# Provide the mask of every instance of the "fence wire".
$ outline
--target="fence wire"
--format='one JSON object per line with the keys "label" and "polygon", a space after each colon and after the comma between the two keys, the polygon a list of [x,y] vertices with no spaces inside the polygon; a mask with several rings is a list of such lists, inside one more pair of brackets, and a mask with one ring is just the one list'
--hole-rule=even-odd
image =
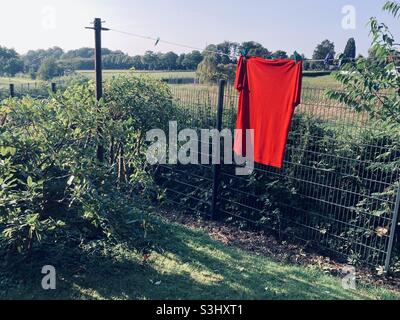
{"label": "fence wire", "polygon": [[[19,98],[27,96],[38,99],[47,98],[52,90],[51,83],[43,82],[26,82],[22,83],[14,83],[14,96]],[[9,85],[3,84],[0,87],[0,101],[10,97],[10,93],[11,94]],[[66,85],[63,80],[54,82],[56,89],[65,89]]]}
{"label": "fence wire", "polygon": [[[354,111],[343,105],[326,98],[324,89],[303,88],[302,103],[296,110],[288,140],[284,168],[280,170],[257,164],[251,176],[236,176],[234,165],[222,165],[217,200],[217,208],[225,220],[274,233],[277,237],[301,242],[314,249],[351,263],[361,263],[376,267],[386,267],[391,253],[391,240],[397,240],[395,250],[397,256],[400,251],[399,231],[395,232],[395,210],[399,200],[400,160],[400,132],[393,132],[393,127],[388,127],[383,123],[369,118],[368,114]],[[211,216],[213,188],[213,165],[163,165],[158,168],[157,181],[165,188],[168,201],[185,212]],[[218,86],[188,85],[171,85],[174,102],[184,114],[184,119],[179,122],[179,128],[215,129],[218,97]],[[229,85],[224,95],[223,128],[234,129],[237,115],[238,93]],[[39,98],[49,96],[49,85],[31,84],[15,85],[15,96],[28,95]],[[9,89],[4,87],[0,89],[0,99],[9,97]],[[60,81],[57,88],[64,86]]]}
{"label": "fence wire", "polygon": [[[385,266],[391,248],[389,243],[394,230],[393,221],[400,175],[399,171],[400,147],[396,135],[382,123],[371,119],[365,113],[357,112],[326,98],[324,89],[304,88],[301,106],[297,108],[290,131],[283,170],[257,164],[252,175],[244,177],[235,175],[235,166],[223,164],[217,204],[220,212],[227,220],[249,224],[256,228],[270,231],[282,238],[299,241],[314,249],[351,263],[361,263],[376,267]],[[168,200],[189,212],[210,215],[213,180],[212,166],[201,165],[181,166],[166,166],[160,169],[159,181],[166,187]],[[183,128],[215,128],[218,93],[216,86],[171,86],[175,102],[185,113],[187,122],[180,124]],[[238,93],[231,87],[227,87],[224,99],[223,128],[234,129],[236,120]]]}

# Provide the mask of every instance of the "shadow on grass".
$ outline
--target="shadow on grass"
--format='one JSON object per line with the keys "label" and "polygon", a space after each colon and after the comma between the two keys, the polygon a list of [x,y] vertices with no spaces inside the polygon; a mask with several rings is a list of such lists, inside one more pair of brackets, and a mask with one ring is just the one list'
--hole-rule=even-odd
{"label": "shadow on grass", "polygon": [[[357,291],[346,291],[341,286],[339,280],[325,275],[320,271],[275,263],[264,258],[255,256],[233,247],[227,247],[220,243],[214,241],[202,233],[179,226],[160,222],[159,230],[153,234],[163,237],[157,240],[166,251],[162,254],[153,254],[146,264],[141,264],[141,258],[137,253],[122,246],[96,248],[95,250],[85,250],[53,248],[54,255],[46,253],[38,254],[32,262],[16,266],[0,277],[0,298],[7,299],[158,299],[162,300],[209,299],[226,299],[239,300],[244,299],[265,300],[298,299],[356,299],[393,298],[388,294],[364,289]],[[57,267],[57,288],[54,292],[41,290],[41,267],[48,264]]]}

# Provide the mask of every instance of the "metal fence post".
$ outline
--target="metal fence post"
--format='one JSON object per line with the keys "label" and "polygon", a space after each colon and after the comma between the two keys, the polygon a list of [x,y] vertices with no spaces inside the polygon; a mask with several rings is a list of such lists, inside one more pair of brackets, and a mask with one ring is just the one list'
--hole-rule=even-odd
{"label": "metal fence post", "polygon": [[54,83],[51,83],[51,91],[54,93],[56,93],[57,89],[56,83],[52,82]]}
{"label": "metal fence post", "polygon": [[390,267],[393,250],[394,243],[397,226],[399,217],[400,205],[400,182],[399,185],[396,199],[394,212],[393,215],[390,233],[390,235],[387,253],[386,258],[385,267],[385,271],[387,274],[390,270]]}
{"label": "metal fence post", "polygon": [[[218,201],[218,193],[220,185],[221,179],[221,163],[217,164],[213,164],[213,191],[212,196],[211,215],[212,219],[218,219],[219,214]],[[221,79],[219,82],[218,98],[217,113],[216,128],[219,132],[222,130],[223,120],[223,114],[224,100],[226,81]]]}
{"label": "metal fence post", "polygon": [[14,84],[10,84],[9,87],[9,93],[11,98],[15,97],[15,88]]}

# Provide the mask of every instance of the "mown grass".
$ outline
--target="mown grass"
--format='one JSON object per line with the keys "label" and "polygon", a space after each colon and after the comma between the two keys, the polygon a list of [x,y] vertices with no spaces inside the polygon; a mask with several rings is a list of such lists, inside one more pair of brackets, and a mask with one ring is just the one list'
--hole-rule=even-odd
{"label": "mown grass", "polygon": [[[346,290],[342,287],[340,279],[332,277],[315,268],[307,268],[277,263],[263,257],[254,255],[234,247],[229,247],[213,240],[203,232],[189,229],[180,225],[157,220],[157,232],[153,232],[153,240],[158,241],[164,252],[153,254],[147,262],[143,264],[143,258],[138,253],[123,246],[106,246],[80,252],[71,249],[60,252],[54,248],[55,255],[42,253],[43,258],[30,263],[17,264],[16,267],[0,273],[0,299],[114,299],[118,300],[135,299],[152,299],[173,300],[206,299],[239,300],[243,299],[262,300],[311,300],[322,299],[326,300],[343,299],[400,299],[400,294],[384,289],[359,284],[357,290]],[[57,268],[57,288],[54,292],[41,290],[41,267],[48,264],[53,265]]]}

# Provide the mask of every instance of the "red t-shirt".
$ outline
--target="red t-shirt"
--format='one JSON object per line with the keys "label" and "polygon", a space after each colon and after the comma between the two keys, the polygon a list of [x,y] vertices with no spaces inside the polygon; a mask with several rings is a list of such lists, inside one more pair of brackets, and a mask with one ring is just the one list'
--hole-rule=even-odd
{"label": "red t-shirt", "polygon": [[282,168],[290,125],[296,106],[300,104],[302,81],[302,63],[291,60],[266,60],[258,57],[250,58],[241,57],[238,64],[235,85],[236,89],[240,91],[239,108],[236,128],[243,130],[243,135],[237,134],[235,138],[235,145],[234,150],[236,154],[246,156],[246,129],[254,129],[254,161],[266,165]]}

